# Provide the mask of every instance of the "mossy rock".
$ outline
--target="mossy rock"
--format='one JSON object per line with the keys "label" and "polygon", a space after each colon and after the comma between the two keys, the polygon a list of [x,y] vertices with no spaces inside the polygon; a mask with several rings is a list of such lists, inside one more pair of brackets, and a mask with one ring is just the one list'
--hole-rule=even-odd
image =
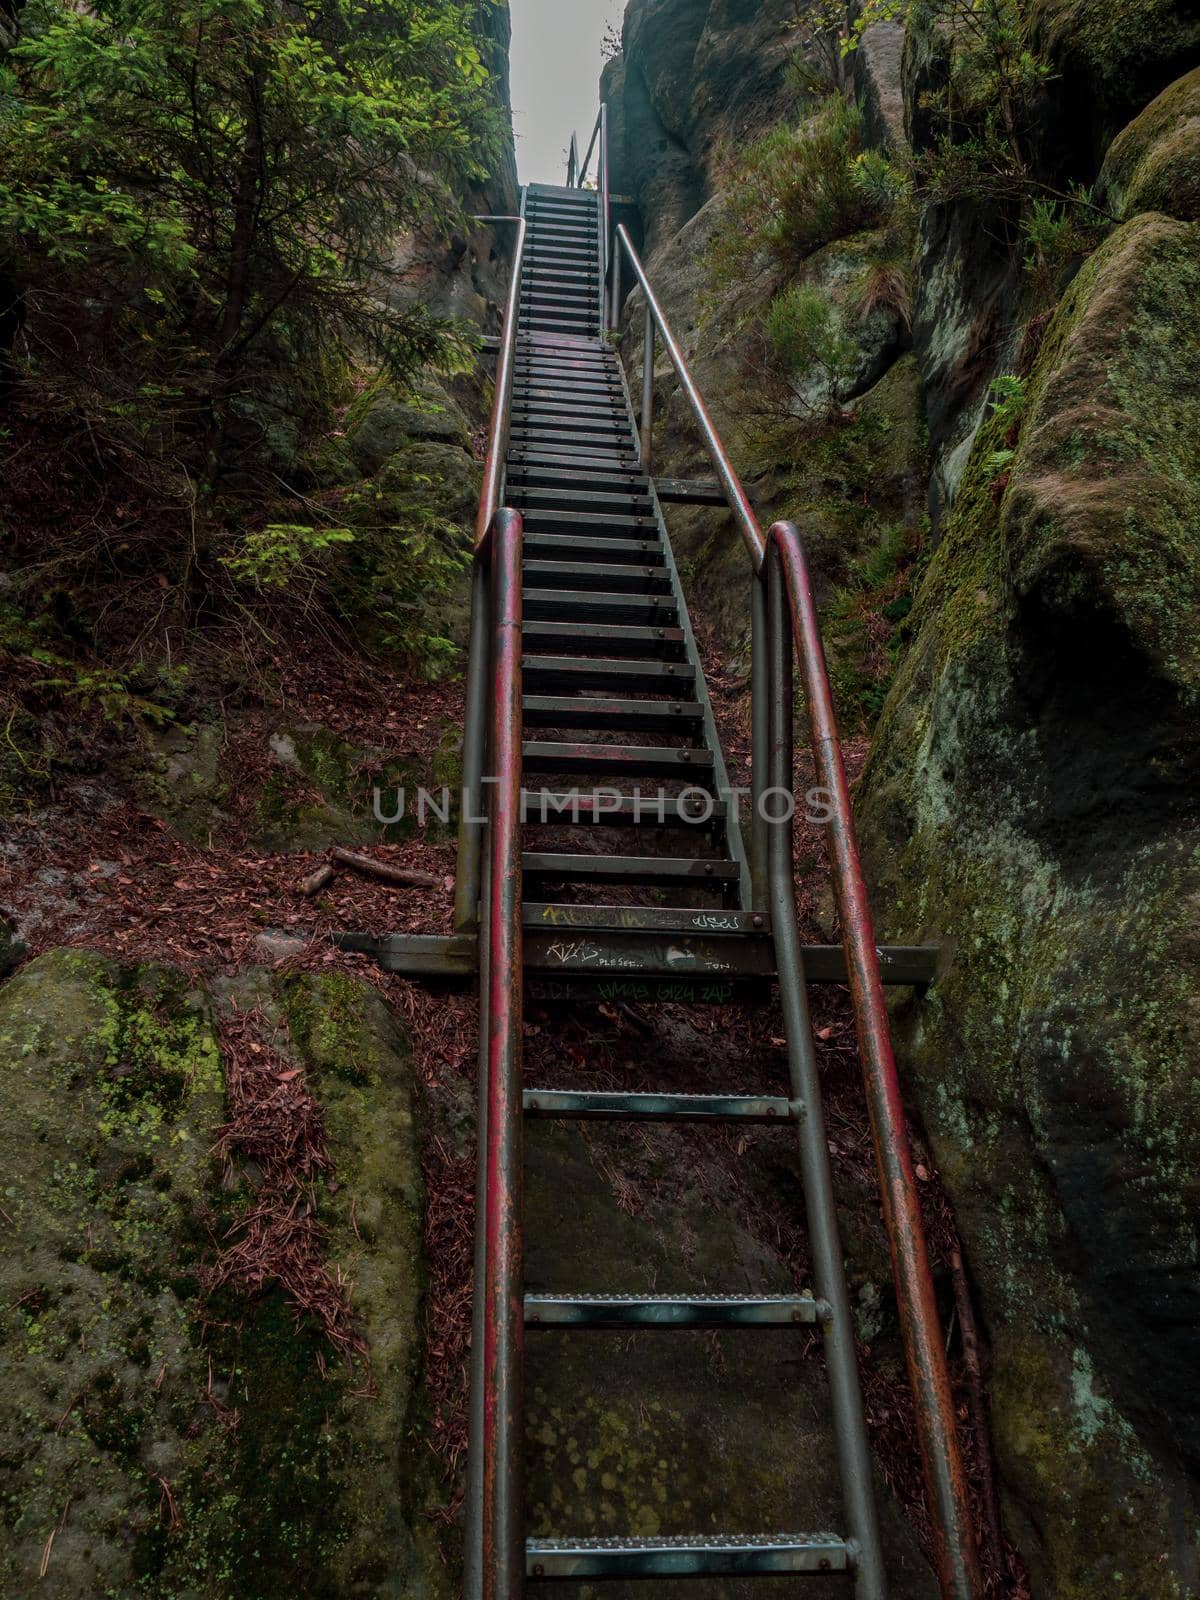
{"label": "mossy rock", "polygon": [[1185,221],[1200,221],[1200,67],[1166,89],[1143,113],[1120,134],[1108,151],[1100,178],[1100,193],[1106,203],[1127,218],[1141,212],[1158,211]]}
{"label": "mossy rock", "polygon": [[58,951],[30,963],[0,991],[0,1076],[4,1077],[3,1206],[11,1233],[0,1267],[0,1334],[6,1377],[0,1417],[0,1593],[163,1600],[347,1600],[449,1600],[456,1588],[436,1548],[429,1514],[442,1497],[420,1410],[423,1196],[408,1042],[374,991],[334,973],[289,979],[246,973],[221,995],[291,1028],[291,1049],[322,1109],[338,1179],[310,1191],[327,1234],[327,1263],[353,1283],[352,1308],[369,1347],[374,1381],[322,1350],[322,1334],[270,1285],[252,1302],[228,1290],[207,1305],[197,1298],[197,1274],[240,1206],[254,1202],[251,1170],[230,1190],[213,1161],[214,1134],[225,1119],[224,1086],[211,1004],[180,972],[119,965],[89,953]]}
{"label": "mossy rock", "polygon": [[466,537],[474,522],[482,481],[482,468],[467,448],[433,439],[406,443],[391,454],[374,481],[377,499],[386,510],[390,501],[396,501],[393,510],[385,519],[402,525],[409,520],[405,513],[413,496],[435,508],[440,519],[458,526]]}
{"label": "mossy rock", "polygon": [[470,450],[470,428],[460,407],[433,378],[425,378],[411,395],[401,396],[386,384],[379,384],[366,391],[350,409],[344,427],[345,443],[362,476],[372,476],[398,451],[413,442],[435,442]]}
{"label": "mossy rock", "polygon": [[144,805],[169,824],[173,831],[192,844],[205,845],[227,820],[228,787],[220,769],[227,729],[219,723],[196,723],[147,732],[145,749],[138,752],[131,762],[131,775]]}
{"label": "mossy rock", "polygon": [[1111,136],[1174,79],[1200,62],[1200,16],[1193,5],[1177,0],[1123,0],[1119,5],[1103,0],[1033,0],[1028,12],[1036,44],[1048,53],[1077,97],[1096,109]]}
{"label": "mossy rock", "polygon": [[[58,951],[36,959],[0,990],[0,1064],[6,1113],[0,1137],[8,1247],[0,1260],[0,1338],[6,1375],[0,1421],[0,1487],[6,1535],[0,1543],[0,1592],[66,1597],[177,1592],[141,1582],[161,1537],[162,1481],[178,1484],[192,1452],[189,1429],[206,1424],[206,1359],[196,1347],[194,1272],[208,1242],[204,1219],[214,1185],[213,1132],[223,1119],[223,1081],[208,1004],[180,974],[156,968],[124,968],[89,953]],[[41,1583],[37,1574],[55,1533]]]}
{"label": "mossy rock", "polygon": [[1177,1461],[1200,1447],[1200,1369],[1186,1330],[1199,1292],[1194,1239],[1195,1162],[1200,1145],[1200,953],[1193,922],[1200,885],[1200,840],[1190,799],[1200,779],[1196,700],[1200,684],[1200,407],[1193,376],[1200,359],[1200,228],[1147,213],[1120,227],[1076,277],[1044,339],[1012,461],[994,459],[1010,443],[994,418],[979,433],[958,500],[912,611],[913,641],[886,706],[857,803],[885,938],[942,940],[954,959],[932,992],[897,1006],[897,1035],[907,1074],[966,1241],[996,1365],[995,1438],[1015,1526],[1038,1592],[1077,1600],[1120,1573],[1127,1592],[1183,1600],[1195,1569],[1194,1535],[1180,1510],[1190,1491]]}
{"label": "mossy rock", "polygon": [[[270,737],[276,768],[257,794],[253,842],[265,849],[316,851],[334,844],[350,847],[374,842],[401,843],[420,832],[419,789],[429,790],[440,807],[442,789],[457,790],[461,767],[456,728],[431,729],[429,750],[425,757],[385,760],[381,752],[352,744],[324,726],[308,724],[281,728]],[[426,807],[423,837],[436,842],[454,837],[455,822],[440,822],[437,810]],[[295,779],[318,795],[296,796]],[[404,808],[396,806],[397,793],[404,792]]]}

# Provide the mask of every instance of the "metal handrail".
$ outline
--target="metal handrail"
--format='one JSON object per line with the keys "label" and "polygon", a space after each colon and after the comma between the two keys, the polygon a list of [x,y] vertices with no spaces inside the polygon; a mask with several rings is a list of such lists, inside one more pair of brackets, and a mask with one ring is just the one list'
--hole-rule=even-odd
{"label": "metal handrail", "polygon": [[[875,937],[812,583],[799,531],[793,523],[779,522],[770,529],[765,563],[771,676],[788,684],[788,697],[773,693],[771,713],[772,783],[793,792],[791,654],[785,636],[788,614],[798,658],[818,784],[829,796],[828,848],[854,1010],[904,1346],[931,1511],[939,1582],[944,1600],[976,1600],[982,1592],[968,1495],[900,1084],[892,1049]],[[790,821],[784,849],[778,842],[783,830],[776,824],[771,860],[776,939],[795,923]],[[778,950],[781,978],[785,959],[803,966],[798,938]]]}
{"label": "metal handrail", "polygon": [[605,334],[615,321],[615,311],[610,321],[608,295],[611,229],[611,211],[609,169],[608,102],[602,102],[582,166],[578,163],[578,147],[576,135],[572,133],[571,152],[568,163],[568,187],[584,187],[593,154],[599,144],[597,181],[599,212],[599,264],[600,331]]}
{"label": "metal handrail", "polygon": [[[772,609],[778,613],[785,588],[794,628],[819,780],[832,797],[833,815],[829,827],[831,869],[840,914],[904,1343],[936,1540],[939,1580],[945,1600],[977,1600],[981,1587],[947,1365],[920,1212],[907,1123],[890,1039],[879,964],[815,604],[800,535],[792,523],[775,524],[767,540],[625,226],[617,228],[616,268],[625,253],[646,299],[640,453],[644,471],[652,472],[655,334],[661,337],[695,417],[750,560],[752,571],[752,698],[754,817],[752,872],[756,910],[769,892],[793,1072],[807,1079],[812,1070],[805,980],[794,909],[794,872],[791,850],[780,847],[781,827],[766,824],[762,802],[768,784],[793,792],[791,698],[781,699],[784,650]],[[843,1459],[843,1479],[852,1513],[860,1523],[867,1515],[859,1488],[862,1464]],[[835,1380],[835,1404],[849,1405],[845,1384]],[[835,1352],[830,1362],[831,1380],[846,1362]],[[619,308],[619,275],[614,273],[614,326]]]}
{"label": "metal handrail", "polygon": [[512,275],[505,310],[495,382],[487,453],[475,532],[476,557],[472,575],[471,624],[464,722],[462,788],[455,895],[455,928],[465,932],[477,926],[481,881],[481,857],[484,822],[476,808],[481,796],[488,698],[487,653],[489,614],[487,561],[481,559],[501,500],[511,424],[511,406],[519,315],[521,282],[528,226],[524,214],[516,216],[484,216],[474,219],[486,224],[515,223],[516,233]]}
{"label": "metal handrail", "polygon": [[489,748],[492,768],[484,900],[480,942],[481,1018],[477,1111],[476,1294],[473,1310],[466,1585],[467,1600],[507,1600],[522,1592],[525,1566],[524,1521],[522,1504],[524,1323],[523,1302],[523,1130],[522,1083],[523,963],[521,822],[522,672],[521,664],[523,519],[515,510],[498,509],[477,554],[492,576],[489,665],[492,696]]}
{"label": "metal handrail", "polygon": [[[713,422],[688,365],[625,226],[619,224],[615,237],[628,258],[645,298],[649,318],[661,336],[684,391],[699,423],[706,447],[756,572],[761,569],[765,550],[765,543],[760,525],[743,486]],[[648,327],[648,343],[645,371],[653,371],[654,348],[653,329]],[[642,416],[642,429],[647,438],[652,419]],[[650,404],[654,400],[650,385]],[[643,461],[648,470],[651,463]]]}
{"label": "metal handrail", "polygon": [[581,187],[585,184],[592,157],[599,137],[602,132],[601,117],[606,108],[606,102],[601,107],[601,114],[598,115],[582,165],[579,169],[575,186]]}
{"label": "metal handrail", "polygon": [[[523,1316],[514,1313],[511,1286],[522,1282],[522,1230],[510,1224],[520,1214],[522,1177],[521,1049],[523,990],[520,787],[522,738],[521,657],[523,519],[501,504],[509,439],[522,273],[528,224],[523,216],[479,216],[479,223],[516,223],[514,258],[501,338],[474,549],[471,632],[465,715],[455,914],[459,929],[479,927],[481,1008],[488,1022],[481,1028],[477,1111],[476,1294],[472,1351],[466,1594],[477,1600],[519,1592],[525,1568],[522,1508],[512,1500],[511,1485],[520,1482]],[[490,755],[487,816],[475,812],[483,792],[485,755]],[[486,826],[486,874],[481,871]]]}

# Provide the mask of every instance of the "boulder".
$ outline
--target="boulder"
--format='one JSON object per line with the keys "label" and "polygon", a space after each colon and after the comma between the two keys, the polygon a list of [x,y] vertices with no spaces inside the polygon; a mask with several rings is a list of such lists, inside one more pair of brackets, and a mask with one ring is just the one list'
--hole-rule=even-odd
{"label": "boulder", "polygon": [[1070,286],[1042,345],[1015,457],[995,418],[983,427],[912,616],[914,641],[886,705],[858,801],[884,938],[944,940],[955,960],[933,991],[897,1012],[898,1044],[976,1273],[992,1355],[992,1426],[1013,1529],[1039,1594],[1082,1600],[1120,1573],[1128,1592],[1150,1600],[1184,1600],[1196,1573],[1186,1468],[1200,1460],[1200,1366],[1192,1333],[1200,1292],[1195,1243],[1195,1169],[1200,1143],[1200,958],[1195,931],[1200,878],[1194,799],[1200,772],[1198,619],[1200,615],[1200,228],[1148,213],[1120,227]]}
{"label": "boulder", "polygon": [[411,395],[401,396],[385,384],[369,392],[351,408],[345,427],[346,441],[360,472],[366,477],[378,472],[396,452],[416,441],[446,443],[470,450],[470,428],[461,410],[445,390],[433,380],[427,380]]}
{"label": "boulder", "polygon": [[738,145],[778,121],[793,102],[785,79],[796,32],[795,6],[785,0],[630,0],[624,18],[622,58],[606,70],[604,87],[612,118],[614,183],[618,191],[634,196],[640,208],[647,256],[654,256],[699,210],[718,187],[723,164]]}
{"label": "boulder", "polygon": [[1124,0],[1118,5],[1106,0],[1032,0],[1028,13],[1034,44],[1047,53],[1058,71],[1066,95],[1093,124],[1098,149],[1174,79],[1200,62],[1200,14],[1190,0]]}
{"label": "boulder", "polygon": [[1170,86],[1118,136],[1109,149],[1100,176],[1099,189],[1103,201],[1119,214],[1129,218],[1140,212],[1158,211],[1182,220],[1200,221],[1200,66]]}
{"label": "boulder", "polygon": [[853,90],[863,113],[864,141],[868,147],[898,152],[906,148],[905,116],[903,82],[903,61],[905,26],[900,23],[889,22],[876,24],[864,30],[859,46],[853,57]]}
{"label": "boulder", "polygon": [[[762,307],[738,287],[717,297],[712,292],[708,255],[723,218],[723,198],[718,195],[660,252],[654,273],[655,289],[764,527],[780,516],[799,521],[825,607],[849,579],[853,565],[884,544],[898,525],[916,529],[922,516],[927,465],[923,398],[902,304],[863,305],[860,293],[875,268],[894,263],[896,242],[883,230],[836,241],[813,253],[800,280],[828,297],[832,328],[847,353],[835,383],[819,361],[805,360],[793,372],[791,402],[764,396]],[[674,546],[725,650],[741,650],[749,639],[750,569],[739,530],[726,512],[702,508],[670,507],[667,512]],[[709,478],[712,466],[669,360],[659,348],[656,372],[657,471],[668,476]],[[638,290],[625,307],[623,348],[635,391],[640,392],[642,297]],[[847,634],[844,662],[849,679],[857,673],[856,645]]]}
{"label": "boulder", "polygon": [[7,1595],[193,1597],[219,1594],[238,1600],[314,1595],[449,1600],[455,1587],[436,1551],[427,1512],[441,1494],[421,1429],[422,1192],[407,1041],[373,992],[339,975],[239,978],[235,995],[244,1011],[256,1006],[319,1100],[338,1181],[313,1185],[309,1195],[327,1232],[327,1265],[353,1281],[352,1306],[371,1353],[371,1376],[335,1360],[311,1319],[299,1315],[270,1280],[256,1297],[223,1290],[219,1304],[200,1299],[197,1277],[240,1209],[254,1202],[254,1167],[244,1162],[224,1174],[214,1157],[214,1138],[227,1113],[214,1003],[180,971],[119,965],[89,953],[56,950],[29,964],[0,991],[0,1060],[6,1249],[0,1260],[0,1333],[6,1382],[0,1402],[0,1487],[6,1534],[0,1545],[0,1591]]}

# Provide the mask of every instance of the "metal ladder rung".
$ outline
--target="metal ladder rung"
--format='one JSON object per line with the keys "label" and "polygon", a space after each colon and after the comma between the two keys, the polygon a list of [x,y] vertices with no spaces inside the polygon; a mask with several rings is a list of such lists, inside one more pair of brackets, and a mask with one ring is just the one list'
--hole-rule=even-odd
{"label": "metal ladder rung", "polygon": [[526,1116],[543,1119],[702,1122],[737,1121],[780,1125],[798,1121],[804,1116],[803,1103],[779,1097],[728,1096],[687,1094],[613,1093],[532,1089],[524,1092],[523,1103]]}
{"label": "metal ladder rung", "polygon": [[529,1580],[713,1577],[796,1575],[820,1576],[853,1571],[854,1559],[848,1542],[833,1534],[815,1534],[638,1538],[616,1539],[532,1539],[526,1545],[526,1575]]}
{"label": "metal ladder rung", "polygon": [[743,1296],[719,1295],[659,1296],[581,1295],[569,1296],[529,1295],[525,1297],[525,1327],[540,1331],[552,1329],[689,1330],[787,1328],[818,1325],[829,1318],[828,1304],[811,1296]]}

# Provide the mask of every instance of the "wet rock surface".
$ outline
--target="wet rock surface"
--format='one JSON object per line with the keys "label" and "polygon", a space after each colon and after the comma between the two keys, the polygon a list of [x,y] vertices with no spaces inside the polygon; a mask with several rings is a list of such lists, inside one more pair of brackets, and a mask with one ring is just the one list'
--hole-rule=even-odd
{"label": "wet rock surface", "polygon": [[[172,968],[122,966],[86,952],[58,951],[30,963],[0,991],[0,1076],[3,1080],[6,1247],[0,1258],[0,1336],[6,1373],[0,1422],[0,1496],[4,1509],[0,1587],[8,1595],[164,1597],[313,1595],[446,1596],[452,1593],[424,1511],[438,1493],[431,1455],[421,1438],[422,1193],[407,1042],[375,994],[339,974],[281,979],[251,972],[209,994]],[[330,1268],[354,1281],[354,1310],[370,1354],[371,1370],[348,1368],[323,1348],[321,1334],[268,1280],[258,1297],[203,1299],[197,1285],[232,1217],[254,1198],[254,1164],[217,1162],[213,1139],[229,1112],[218,1019],[233,1005],[268,1017],[266,1040],[284,1044],[318,1101],[338,1179],[314,1188]]]}

